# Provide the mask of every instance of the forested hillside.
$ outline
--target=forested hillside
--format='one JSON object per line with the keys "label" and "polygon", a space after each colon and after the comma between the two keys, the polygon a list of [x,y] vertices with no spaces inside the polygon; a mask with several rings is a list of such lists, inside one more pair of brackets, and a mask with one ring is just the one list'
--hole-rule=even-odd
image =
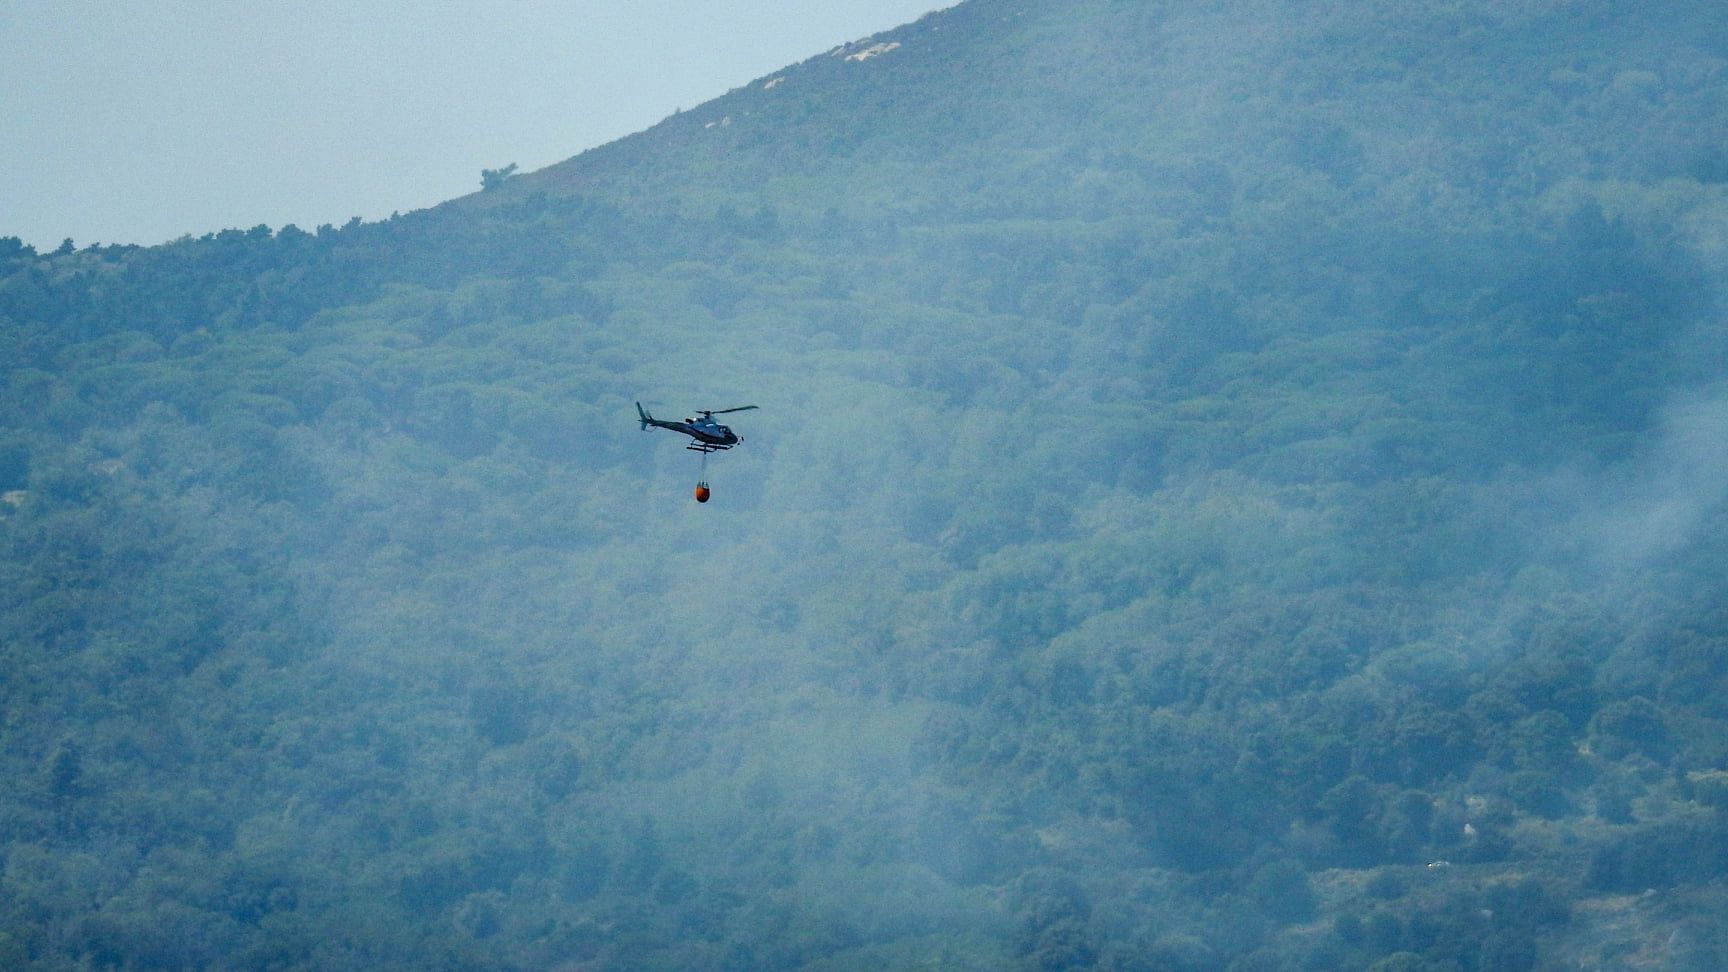
{"label": "forested hillside", "polygon": [[[155,247],[0,248],[0,969],[351,970],[1511,970],[1728,968],[1728,320],[1728,7],[1702,2],[973,0],[774,73],[630,138],[427,211],[339,227],[228,230]],[[637,431],[634,400],[669,418],[729,406],[745,445],[708,461],[713,502],[691,500],[700,462],[672,433]]]}

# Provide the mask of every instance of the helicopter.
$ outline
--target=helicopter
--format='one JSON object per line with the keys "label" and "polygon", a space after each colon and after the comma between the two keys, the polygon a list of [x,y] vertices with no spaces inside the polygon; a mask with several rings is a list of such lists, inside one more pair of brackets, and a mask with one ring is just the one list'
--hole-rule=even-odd
{"label": "helicopter", "polygon": [[653,418],[638,401],[636,405],[641,429],[645,431],[651,426],[673,430],[691,436],[693,441],[685,445],[687,449],[705,453],[728,450],[743,440],[729,428],[714,421],[713,415],[757,409],[752,405],[716,410],[699,410],[696,416],[686,418],[681,422],[667,421]]}
{"label": "helicopter", "polygon": [[727,450],[741,443],[742,439],[728,427],[715,421],[712,416],[755,409],[754,405],[717,410],[702,410],[680,422],[655,419],[637,402],[640,427],[644,432],[652,426],[679,432],[691,437],[685,448],[702,454],[703,476],[699,479],[694,495],[698,503],[707,503],[712,493],[705,476],[708,453]]}

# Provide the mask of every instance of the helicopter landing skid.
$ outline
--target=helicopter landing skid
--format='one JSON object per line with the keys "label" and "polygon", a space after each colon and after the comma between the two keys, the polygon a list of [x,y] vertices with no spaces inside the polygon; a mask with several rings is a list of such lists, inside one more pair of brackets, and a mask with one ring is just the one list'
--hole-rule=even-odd
{"label": "helicopter landing skid", "polygon": [[732,447],[729,446],[714,445],[694,442],[686,445],[685,448],[690,451],[697,451],[705,454],[720,451],[724,451]]}

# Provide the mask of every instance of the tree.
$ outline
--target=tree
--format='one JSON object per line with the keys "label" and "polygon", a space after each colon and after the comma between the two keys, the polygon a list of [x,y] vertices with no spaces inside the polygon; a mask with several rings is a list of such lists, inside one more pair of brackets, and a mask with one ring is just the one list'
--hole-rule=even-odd
{"label": "tree", "polygon": [[499,188],[514,175],[518,167],[516,163],[511,163],[506,166],[496,169],[482,169],[482,191],[489,191]]}

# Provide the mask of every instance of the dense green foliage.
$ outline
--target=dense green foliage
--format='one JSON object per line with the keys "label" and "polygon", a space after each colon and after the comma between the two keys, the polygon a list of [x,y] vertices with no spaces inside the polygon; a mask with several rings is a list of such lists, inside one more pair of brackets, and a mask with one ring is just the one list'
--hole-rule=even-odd
{"label": "dense green foliage", "polygon": [[[154,248],[0,249],[0,858],[0,967],[44,969],[704,969],[1505,970],[1728,966],[1728,485],[1728,369],[1722,299],[1728,188],[1728,24],[1718,4],[1546,0],[1328,4],[974,0],[758,81],[629,139],[429,211],[339,228],[227,231]],[[689,500],[698,462],[666,433],[635,430],[634,398],[685,408],[760,404],[735,422],[747,444],[712,460],[713,503]]]}

